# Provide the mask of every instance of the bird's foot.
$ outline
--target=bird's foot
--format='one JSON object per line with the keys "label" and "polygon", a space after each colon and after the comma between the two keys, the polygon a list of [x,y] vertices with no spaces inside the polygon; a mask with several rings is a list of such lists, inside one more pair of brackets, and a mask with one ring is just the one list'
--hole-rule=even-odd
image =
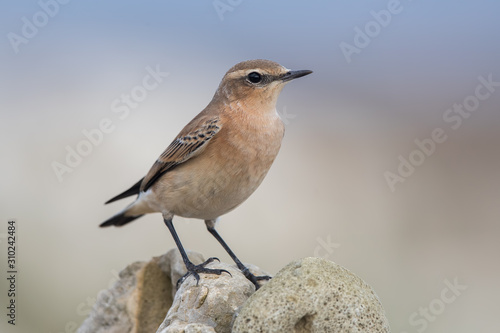
{"label": "bird's foot", "polygon": [[186,267],[188,272],[177,281],[177,289],[188,277],[192,275],[196,280],[198,285],[200,278],[199,273],[212,274],[220,275],[223,273],[227,273],[232,276],[230,272],[226,270],[222,269],[213,269],[205,268],[205,266],[214,261],[220,261],[218,258],[212,257],[207,260],[199,265],[195,265],[191,262],[186,263]]}
{"label": "bird's foot", "polygon": [[262,286],[257,282],[259,281],[263,281],[263,280],[267,281],[271,279],[271,277],[269,276],[257,276],[253,274],[249,271],[247,267],[243,266],[243,268],[240,268],[240,269],[247,279],[251,281],[255,286],[255,290],[257,290]]}

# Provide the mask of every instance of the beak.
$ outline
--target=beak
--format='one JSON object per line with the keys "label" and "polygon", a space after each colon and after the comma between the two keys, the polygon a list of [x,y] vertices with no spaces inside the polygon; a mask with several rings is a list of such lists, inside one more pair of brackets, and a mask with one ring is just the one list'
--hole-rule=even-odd
{"label": "beak", "polygon": [[296,71],[290,71],[285,74],[281,77],[282,82],[286,82],[312,73],[312,71],[310,70],[298,70]]}

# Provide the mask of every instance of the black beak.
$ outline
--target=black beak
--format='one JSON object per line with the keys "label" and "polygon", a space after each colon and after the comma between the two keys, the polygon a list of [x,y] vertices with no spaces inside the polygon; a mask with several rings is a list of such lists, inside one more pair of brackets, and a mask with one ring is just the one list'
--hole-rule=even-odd
{"label": "black beak", "polygon": [[313,73],[312,72],[311,70],[298,70],[296,71],[290,71],[283,75],[281,79],[284,83],[285,82]]}

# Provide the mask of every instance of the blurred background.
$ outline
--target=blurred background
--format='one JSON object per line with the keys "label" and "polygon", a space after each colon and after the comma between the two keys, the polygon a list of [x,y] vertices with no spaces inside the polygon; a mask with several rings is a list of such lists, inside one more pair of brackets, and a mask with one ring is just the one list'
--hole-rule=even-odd
{"label": "blurred background", "polygon": [[[237,62],[258,58],[271,59],[291,69],[311,69],[314,74],[287,85],[280,97],[277,109],[288,126],[281,152],[261,187],[242,206],[222,217],[217,229],[241,259],[274,273],[291,261],[308,256],[322,256],[346,267],[374,287],[383,304],[394,332],[498,332],[500,224],[500,83],[499,3],[495,1],[307,1],[95,1],[42,0],[38,1],[3,1],[0,12],[0,157],[0,251],[1,332],[74,332],[87,315],[99,291],[108,287],[127,264],[164,253],[175,245],[159,214],[148,215],[123,228],[99,229],[97,225],[129,203],[127,199],[104,207],[104,202],[138,181],[184,125],[208,104],[224,73]],[[17,220],[18,309],[16,327],[7,324],[6,236],[8,219]],[[230,258],[206,230],[202,221],[177,218],[175,224],[185,247],[230,263]]]}

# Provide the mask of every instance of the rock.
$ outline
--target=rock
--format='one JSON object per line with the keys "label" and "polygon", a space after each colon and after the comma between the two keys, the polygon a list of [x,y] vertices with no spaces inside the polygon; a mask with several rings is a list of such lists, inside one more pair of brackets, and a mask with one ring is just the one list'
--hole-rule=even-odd
{"label": "rock", "polygon": [[[171,285],[171,295],[173,300],[176,294],[177,290],[177,282],[186,272],[186,268],[179,251],[176,249],[171,249],[165,254],[159,258],[158,262],[161,268],[165,273],[168,277]],[[202,264],[205,260],[201,254],[197,252],[191,251],[187,251],[188,256],[191,261],[195,264]],[[164,316],[162,320],[166,317]]]}
{"label": "rock", "polygon": [[89,316],[78,329],[77,333],[124,332],[132,332],[136,333],[149,332],[154,332],[165,316],[172,303],[172,290],[170,279],[161,269],[159,265],[159,258],[154,258],[149,262],[137,262],[128,266],[119,273],[119,279],[111,289],[101,291],[98,295],[97,300]]}
{"label": "rock", "polygon": [[337,333],[346,332],[391,332],[383,309],[379,300],[372,288],[361,279],[346,269],[332,262],[318,258],[306,258],[291,263],[281,270],[271,281],[254,293],[240,310],[233,327],[232,333],[277,332],[333,332]]}
{"label": "rock", "polygon": [[[89,316],[78,329],[77,333],[148,333],[157,331],[163,333],[170,332],[194,333],[217,332],[230,332],[231,323],[235,310],[242,305],[255,290],[254,285],[234,266],[222,263],[214,262],[206,267],[228,270],[232,276],[224,273],[219,276],[215,275],[201,274],[198,287],[193,277],[186,278],[176,293],[176,284],[179,278],[187,272],[179,252],[173,249],[162,256],[154,258],[148,262],[137,262],[128,266],[119,273],[119,280],[109,289],[99,293],[95,304]],[[201,254],[194,252],[187,252],[190,259],[195,265],[205,261]],[[249,269],[256,275],[269,275],[254,266],[249,265]]]}
{"label": "rock", "polygon": [[[176,282],[187,271],[178,250],[172,250],[162,256],[154,258],[148,262],[135,262],[118,274],[120,278],[111,289],[100,292],[91,313],[79,329],[77,333],[136,333],[155,332],[159,333],[290,332],[389,332],[389,327],[382,307],[374,291],[358,277],[340,266],[326,260],[317,258],[307,258],[289,264],[256,293],[254,286],[235,266],[217,262],[210,263],[207,267],[228,270],[231,275],[225,273],[218,275],[201,274],[198,286],[194,277],[187,277],[176,293]],[[188,252],[191,261],[196,264],[204,262],[204,258],[198,253]],[[269,275],[253,265],[246,265],[255,275]]]}
{"label": "rock", "polygon": [[211,326],[200,324],[188,324],[180,322],[175,322],[177,323],[173,323],[167,327],[159,328],[162,329],[156,332],[180,333],[216,333],[215,329]]}
{"label": "rock", "polygon": [[[235,266],[217,262],[213,262],[205,267],[228,270],[231,275],[224,273],[217,275],[202,274],[198,286],[194,277],[188,277],[181,285],[175,296],[172,306],[157,333],[211,332],[224,333],[230,333],[233,316],[237,309],[242,306],[245,302],[255,291],[255,287]],[[255,275],[268,275],[252,266],[248,267]]]}

